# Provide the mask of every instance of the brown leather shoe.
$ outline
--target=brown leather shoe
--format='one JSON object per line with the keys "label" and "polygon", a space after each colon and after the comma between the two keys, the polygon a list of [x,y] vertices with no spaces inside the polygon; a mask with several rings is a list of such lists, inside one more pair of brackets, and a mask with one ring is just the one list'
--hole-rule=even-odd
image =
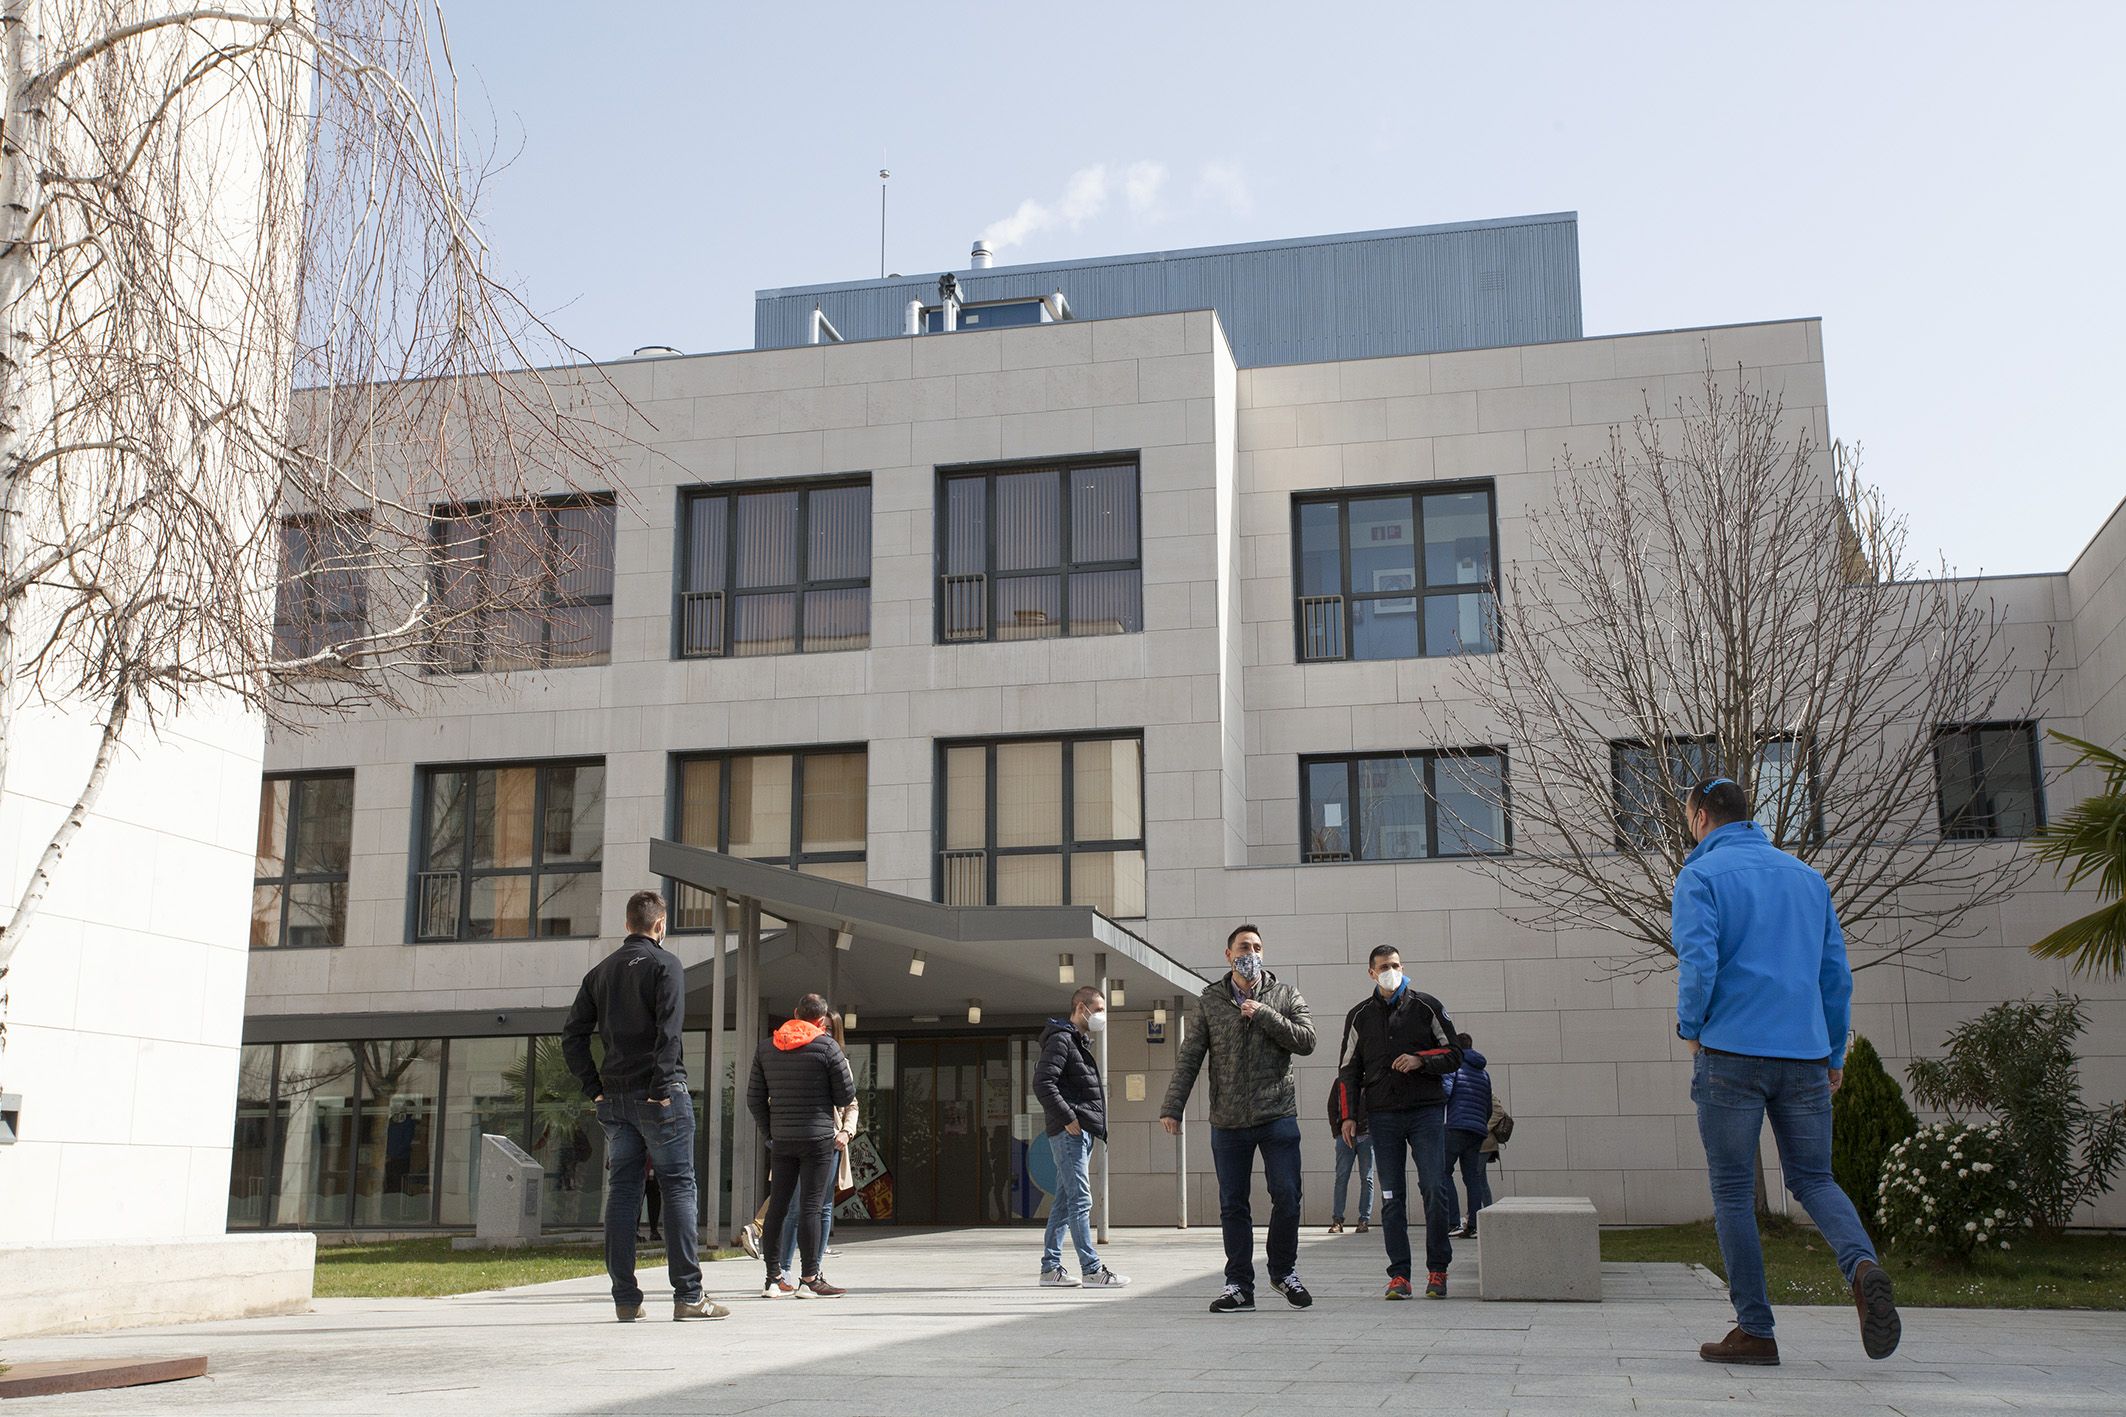
{"label": "brown leather shoe", "polygon": [[1856,1268],[1852,1290],[1858,1312],[1864,1352],[1871,1359],[1883,1359],[1895,1352],[1901,1338],[1901,1319],[1895,1306],[1892,1280],[1888,1273],[1872,1260],[1862,1260]]}
{"label": "brown leather shoe", "polygon": [[1705,1361],[1743,1365],[1776,1366],[1780,1361],[1776,1344],[1772,1338],[1752,1336],[1737,1326],[1720,1342],[1701,1345],[1700,1354]]}

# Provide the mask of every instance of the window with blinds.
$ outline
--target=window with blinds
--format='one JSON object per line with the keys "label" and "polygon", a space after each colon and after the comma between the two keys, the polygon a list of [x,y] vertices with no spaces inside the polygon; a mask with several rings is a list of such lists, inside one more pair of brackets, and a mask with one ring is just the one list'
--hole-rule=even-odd
{"label": "window with blinds", "polygon": [[1134,462],[1103,462],[1071,465],[953,470],[940,476],[937,643],[957,643],[1133,633],[1143,630],[1139,469]]}
{"label": "window with blinds", "polygon": [[1072,737],[944,743],[939,748],[938,850],[935,883],[938,900],[951,905],[992,904],[1019,905],[1089,904],[1114,919],[1141,918],[1147,914],[1142,739],[1136,735],[1085,735]]}
{"label": "window with blinds", "polygon": [[1384,488],[1294,498],[1295,654],[1300,663],[1494,653],[1497,539],[1490,483]]}
{"label": "window with blinds", "polygon": [[366,516],[339,520],[308,516],[285,517],[280,524],[281,561],[277,585],[273,637],[275,658],[284,661],[311,659],[335,647],[349,646],[367,633],[366,557]]}
{"label": "window with blinds", "polygon": [[461,506],[439,509],[432,518],[437,654],[440,667],[455,673],[607,664],[611,653],[615,512],[611,497],[594,496],[492,506]]}
{"label": "window with blinds", "polygon": [[675,617],[677,653],[680,658],[749,656],[863,649],[869,646],[871,543],[871,491],[868,478],[828,483],[758,486],[688,493],[682,510],[682,569]]}

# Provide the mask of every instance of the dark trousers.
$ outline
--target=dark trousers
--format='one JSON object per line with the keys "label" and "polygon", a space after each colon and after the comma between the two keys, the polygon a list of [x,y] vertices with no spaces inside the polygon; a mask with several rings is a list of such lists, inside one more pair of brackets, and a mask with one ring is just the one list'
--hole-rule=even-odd
{"label": "dark trousers", "polygon": [[[1467,1226],[1473,1230],[1479,1210],[1491,1204],[1492,1199],[1486,1169],[1487,1156],[1481,1150],[1486,1133],[1449,1128],[1446,1133],[1446,1158],[1449,1174],[1448,1194],[1450,1229],[1459,1228],[1465,1213]],[[1458,1202],[1451,1178],[1457,1170],[1466,1194],[1466,1213]]]}
{"label": "dark trousers", "polygon": [[1259,1149],[1272,1207],[1265,1248],[1268,1272],[1273,1283],[1288,1277],[1296,1267],[1302,1198],[1301,1133],[1297,1117],[1287,1117],[1245,1128],[1211,1128],[1211,1144],[1220,1193],[1220,1214],[1226,1258],[1225,1280],[1250,1293],[1254,1292],[1253,1241],[1251,1198],[1255,1154]]}
{"label": "dark trousers", "polygon": [[1454,1204],[1446,1159],[1445,1104],[1441,1103],[1405,1110],[1368,1112],[1379,1184],[1383,1233],[1390,1277],[1410,1279],[1412,1257],[1408,1229],[1405,1162],[1415,1161],[1423,1212],[1427,1270],[1445,1271],[1452,1261],[1450,1207]]}
{"label": "dark trousers", "polygon": [[664,1236],[675,1302],[698,1302],[702,1296],[702,1274],[698,1259],[697,1203],[694,1164],[695,1125],[691,1099],[684,1088],[673,1087],[668,1106],[649,1100],[646,1093],[609,1094],[597,1106],[597,1117],[605,1133],[608,1182],[604,1215],[605,1257],[616,1305],[639,1306],[644,1299],[636,1277],[637,1220],[642,1212],[646,1159],[654,1166],[668,1203]]}
{"label": "dark trousers", "polygon": [[794,1200],[797,1207],[798,1246],[802,1264],[798,1279],[820,1276],[823,1244],[822,1212],[836,1173],[838,1153],[831,1136],[801,1141],[776,1141],[771,1144],[770,1204],[761,1229],[763,1255],[771,1282],[778,1274],[780,1257],[770,1237],[778,1241]]}

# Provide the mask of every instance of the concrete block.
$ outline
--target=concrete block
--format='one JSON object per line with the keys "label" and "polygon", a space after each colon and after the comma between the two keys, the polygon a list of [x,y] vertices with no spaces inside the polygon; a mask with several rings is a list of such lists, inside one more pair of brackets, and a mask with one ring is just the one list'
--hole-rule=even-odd
{"label": "concrete block", "polygon": [[312,1298],[315,1235],[278,1232],[125,1243],[33,1243],[0,1248],[0,1289],[9,1299],[0,1309],[0,1339],[303,1312]]}
{"label": "concrete block", "polygon": [[1601,1294],[1598,1212],[1591,1198],[1516,1196],[1497,1200],[1482,1213],[1481,1297],[1487,1301],[1599,1302]]}

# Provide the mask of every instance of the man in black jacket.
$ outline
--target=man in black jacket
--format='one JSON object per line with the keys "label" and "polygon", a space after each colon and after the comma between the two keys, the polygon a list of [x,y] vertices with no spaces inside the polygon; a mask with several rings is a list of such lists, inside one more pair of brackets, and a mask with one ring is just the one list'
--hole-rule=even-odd
{"label": "man in black jacket", "polygon": [[[827,1283],[822,1273],[822,1207],[837,1170],[839,1148],[847,1143],[836,1132],[837,1113],[855,1100],[855,1084],[847,1058],[822,1024],[830,1011],[827,1001],[815,993],[799,999],[793,1017],[762,1042],[753,1061],[746,1103],[762,1135],[768,1137],[772,1157],[770,1203],[760,1234],[780,1237],[794,1195],[798,1206],[798,1235],[803,1272],[794,1293],[800,1298],[837,1298],[847,1291]],[[775,1298],[785,1292],[779,1282],[780,1255],[763,1244],[767,1273],[762,1297]]]}
{"label": "man in black jacket", "polygon": [[[605,1254],[618,1320],[629,1323],[643,1315],[643,1295],[636,1278],[636,1226],[642,1203],[646,1156],[657,1173],[664,1200],[665,1237],[676,1320],[725,1318],[730,1311],[704,1299],[699,1261],[694,1156],[695,1120],[683,1062],[684,969],[677,957],[660,946],[666,930],[666,903],[657,892],[633,894],[627,905],[628,935],[621,946],[588,971],[562,1030],[565,1063],[594,1104],[605,1135],[608,1182],[604,1214]],[[593,1031],[603,1040],[603,1064],[594,1064],[590,1042]]]}
{"label": "man in black jacket", "polygon": [[[1425,1215],[1428,1298],[1445,1298],[1447,1273],[1452,1257],[1445,1145],[1446,1078],[1463,1062],[1454,1026],[1440,1001],[1411,987],[1402,971],[1398,949],[1382,945],[1371,952],[1368,968],[1375,988],[1345,1016],[1338,1080],[1346,1092],[1358,1091],[1368,1119],[1380,1189],[1381,1219],[1390,1279],[1384,1298],[1396,1300],[1411,1298],[1411,1258],[1404,1188],[1405,1153],[1415,1160]],[[1347,1115],[1341,1126],[1345,1142],[1355,1141],[1357,1123]]]}
{"label": "man in black jacket", "polygon": [[[1105,999],[1097,987],[1088,985],[1076,990],[1069,1019],[1051,1019],[1043,1034],[1041,1055],[1034,1069],[1033,1092],[1044,1110],[1046,1135],[1055,1162],[1056,1186],[1044,1240],[1040,1283],[1053,1287],[1121,1287],[1129,1280],[1105,1267],[1093,1246],[1090,1224],[1089,1160],[1095,1139],[1107,1140],[1104,1084],[1090,1039],[1106,1027]],[[1077,1252],[1083,1281],[1072,1278],[1064,1268],[1060,1243],[1067,1227]]]}

